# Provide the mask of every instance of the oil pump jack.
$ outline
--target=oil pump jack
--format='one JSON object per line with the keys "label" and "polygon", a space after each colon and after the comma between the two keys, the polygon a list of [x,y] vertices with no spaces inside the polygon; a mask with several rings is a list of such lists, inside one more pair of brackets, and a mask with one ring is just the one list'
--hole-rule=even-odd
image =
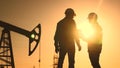
{"label": "oil pump jack", "polygon": [[26,30],[16,26],[10,24],[2,21],[0,21],[0,27],[2,27],[3,28],[0,41],[0,59],[1,63],[0,64],[0,68],[15,68],[14,59],[12,45],[10,31],[14,31],[15,32],[23,35],[27,37],[28,39],[29,37],[29,56],[33,54],[33,53],[37,47],[40,40],[41,32],[41,25],[39,24],[31,31]]}

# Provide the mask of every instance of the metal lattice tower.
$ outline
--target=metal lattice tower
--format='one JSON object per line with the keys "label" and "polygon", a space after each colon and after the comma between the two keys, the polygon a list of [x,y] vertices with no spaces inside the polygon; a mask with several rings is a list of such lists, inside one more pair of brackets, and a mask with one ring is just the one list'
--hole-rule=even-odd
{"label": "metal lattice tower", "polygon": [[8,30],[4,29],[2,32],[0,43],[0,68],[15,68],[14,61],[13,53],[12,48],[11,38],[10,33]]}

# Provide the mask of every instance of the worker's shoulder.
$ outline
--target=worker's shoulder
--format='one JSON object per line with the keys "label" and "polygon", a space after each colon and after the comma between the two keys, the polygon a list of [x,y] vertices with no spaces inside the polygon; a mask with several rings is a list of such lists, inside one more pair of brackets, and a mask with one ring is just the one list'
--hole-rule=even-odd
{"label": "worker's shoulder", "polygon": [[101,32],[102,30],[102,28],[98,22],[96,24],[96,28],[100,30]]}
{"label": "worker's shoulder", "polygon": [[63,19],[61,20],[56,24],[59,25],[63,24],[65,20]]}
{"label": "worker's shoulder", "polygon": [[58,26],[63,25],[70,25],[70,24],[74,25],[75,24],[75,20],[71,19],[69,19],[63,18],[65,19],[61,19],[57,24]]}

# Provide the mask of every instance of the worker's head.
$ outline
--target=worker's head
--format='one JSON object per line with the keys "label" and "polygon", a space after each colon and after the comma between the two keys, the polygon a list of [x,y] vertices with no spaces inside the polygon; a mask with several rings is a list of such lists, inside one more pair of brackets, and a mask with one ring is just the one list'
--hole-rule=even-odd
{"label": "worker's head", "polygon": [[67,8],[65,12],[66,17],[72,17],[72,19],[75,15],[76,17],[76,15],[73,9],[71,8]]}
{"label": "worker's head", "polygon": [[97,14],[93,12],[91,12],[90,14],[89,12],[88,18],[90,22],[96,22],[97,20]]}

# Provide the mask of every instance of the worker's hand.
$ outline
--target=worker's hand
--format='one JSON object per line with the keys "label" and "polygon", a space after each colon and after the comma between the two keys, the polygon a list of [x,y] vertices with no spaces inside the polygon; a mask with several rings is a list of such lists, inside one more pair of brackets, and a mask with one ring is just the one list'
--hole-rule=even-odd
{"label": "worker's hand", "polygon": [[57,41],[56,40],[54,44],[55,46],[55,52],[58,53],[59,51],[59,44],[58,46],[59,42]]}
{"label": "worker's hand", "polygon": [[78,51],[81,51],[81,46],[79,41],[77,41]]}
{"label": "worker's hand", "polygon": [[79,44],[78,51],[81,51],[81,46]]}

